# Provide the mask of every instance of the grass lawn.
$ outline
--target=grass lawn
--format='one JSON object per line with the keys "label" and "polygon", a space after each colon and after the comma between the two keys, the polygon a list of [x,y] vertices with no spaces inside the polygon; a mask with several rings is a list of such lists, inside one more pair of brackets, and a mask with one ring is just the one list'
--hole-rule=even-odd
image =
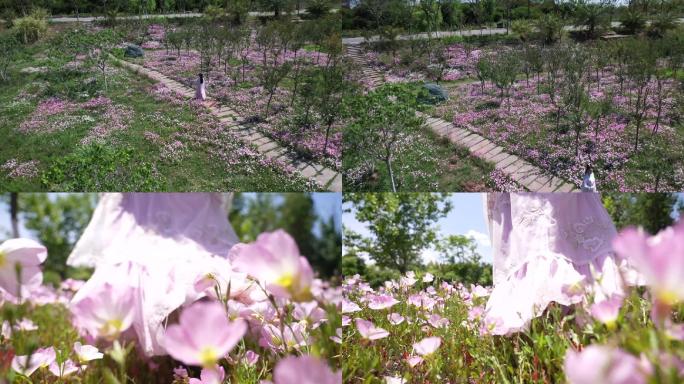
{"label": "grass lawn", "polygon": [[[222,190],[251,191],[272,190],[293,191],[306,190],[316,187],[289,171],[285,165],[271,163],[219,126],[219,122],[198,107],[160,90],[153,82],[120,68],[108,66],[106,90],[101,72],[91,64],[89,58],[45,41],[23,49],[13,66],[11,80],[0,88],[0,136],[5,138],[0,150],[0,184],[6,190],[95,190],[116,190],[199,191]],[[35,70],[27,73],[29,66]]]}

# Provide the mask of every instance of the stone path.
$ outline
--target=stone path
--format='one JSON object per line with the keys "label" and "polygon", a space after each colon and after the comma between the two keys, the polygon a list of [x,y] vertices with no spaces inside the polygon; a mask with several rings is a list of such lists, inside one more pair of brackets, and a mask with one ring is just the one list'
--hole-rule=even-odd
{"label": "stone path", "polygon": [[[237,112],[213,99],[209,98],[206,105],[212,115],[216,116],[221,122],[246,144],[253,144],[258,152],[269,159],[276,159],[292,166],[303,178],[315,180],[321,187],[329,191],[342,192],[342,177],[341,173],[322,165],[301,159],[297,155],[287,148],[282,146],[275,141],[265,136],[252,126],[243,123],[241,118]],[[194,97],[194,90],[154,70],[110,56],[114,60],[135,73],[142,74],[161,83],[183,96],[190,98]]]}
{"label": "stone path", "polygon": [[[427,126],[440,137],[444,137],[456,144],[468,148],[471,154],[494,164],[495,168],[499,170],[528,190],[535,192],[569,192],[578,190],[577,186],[553,175],[517,156],[509,153],[495,143],[476,133],[456,126],[450,122],[429,116],[420,112],[415,112],[419,116],[425,118]],[[362,67],[363,74],[369,79],[368,83],[374,87],[380,85],[384,80],[384,74],[368,66],[359,44],[353,44],[346,47],[349,56]]]}

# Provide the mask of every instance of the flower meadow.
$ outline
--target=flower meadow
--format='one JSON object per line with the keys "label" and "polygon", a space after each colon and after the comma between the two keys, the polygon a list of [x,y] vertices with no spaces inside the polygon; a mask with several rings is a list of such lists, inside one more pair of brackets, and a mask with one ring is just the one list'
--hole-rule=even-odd
{"label": "flower meadow", "polygon": [[206,273],[198,275],[192,288],[196,296],[167,319],[160,342],[167,354],[159,356],[146,356],[136,346],[136,324],[142,321],[139,310],[146,306],[136,286],[116,278],[86,298],[73,304],[71,298],[86,282],[67,278],[57,287],[42,284],[41,266],[50,252],[34,240],[20,238],[8,240],[0,245],[0,308],[2,315],[2,331],[0,335],[0,376],[13,383],[132,383],[217,384],[221,383],[306,384],[342,384],[340,347],[341,341],[340,311],[342,300],[342,290],[316,278],[306,258],[300,255],[294,240],[283,231],[261,234],[254,243],[236,245],[228,258],[206,264]]}
{"label": "flower meadow", "polygon": [[[515,154],[554,174],[579,185],[582,172],[589,163],[593,167],[600,190],[631,191],[679,191],[684,184],[684,171],[681,154],[684,143],[681,133],[681,72],[677,50],[681,48],[680,33],[657,40],[632,38],[613,42],[563,43],[547,46],[525,43],[513,45],[438,41],[430,48],[419,42],[400,45],[389,52],[381,46],[366,45],[365,58],[367,65],[382,72],[388,83],[409,83],[438,82],[449,93],[449,100],[437,106],[432,114],[456,125],[480,134]],[[664,168],[654,159],[667,159],[668,167]]]}
{"label": "flower meadow", "polygon": [[[339,60],[337,55],[329,55],[319,46],[310,45],[305,48],[299,37],[283,36],[277,38],[262,30],[224,30],[220,28],[206,36],[207,32],[196,31],[193,27],[153,25],[148,26],[147,40],[141,46],[146,49],[142,64],[189,86],[194,86],[198,73],[203,72],[207,81],[207,94],[240,112],[241,117],[254,124],[264,133],[306,155],[336,168],[340,168],[342,138],[340,121],[325,120],[330,116],[330,109],[318,109],[313,99],[319,76],[334,76],[329,80],[335,82],[323,86],[339,87],[346,80],[335,71]],[[326,89],[324,97],[330,98],[335,89]],[[295,102],[298,97],[308,98],[303,105]],[[325,99],[324,103],[336,101]]]}
{"label": "flower meadow", "polygon": [[597,302],[583,291],[581,283],[566,289],[584,297],[578,304],[567,307],[553,303],[522,332],[498,336],[497,320],[487,317],[486,303],[492,288],[438,280],[429,273],[406,272],[399,280],[387,281],[379,287],[372,287],[359,276],[348,276],[343,284],[344,297],[342,305],[342,347],[345,382],[354,383],[526,383],[548,383],[567,382],[572,384],[605,383],[680,383],[684,377],[684,224],[679,223],[651,237],[639,229],[628,228],[619,234],[613,245],[616,255],[632,261],[643,281],[643,286],[629,288],[624,295]]}

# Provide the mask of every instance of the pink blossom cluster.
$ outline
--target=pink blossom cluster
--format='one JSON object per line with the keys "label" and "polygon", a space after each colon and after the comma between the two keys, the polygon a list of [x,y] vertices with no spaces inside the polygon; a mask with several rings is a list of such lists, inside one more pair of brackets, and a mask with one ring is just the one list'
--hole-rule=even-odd
{"label": "pink blossom cluster", "polygon": [[0,168],[1,169],[7,172],[7,176],[10,178],[32,178],[38,176],[38,166],[40,162],[37,160],[32,160],[25,162],[20,162],[16,159],[13,158],[6,161]]}
{"label": "pink blossom cluster", "polygon": [[131,120],[133,118],[134,112],[132,108],[125,106],[108,104],[102,115],[103,122],[97,125],[90,130],[86,136],[81,139],[80,143],[83,145],[87,145],[94,142],[102,142],[114,132],[124,130],[128,128],[128,124]]}
{"label": "pink blossom cluster", "polygon": [[[223,64],[219,65],[215,56],[211,58],[210,72],[206,74],[208,93],[240,113],[242,117],[262,116],[265,112],[268,99],[267,93],[261,86],[243,87],[235,87],[236,83],[245,83],[258,84],[260,71],[264,58],[263,52],[256,48],[253,41],[253,46],[243,52],[240,57],[245,59],[239,66],[226,72]],[[271,102],[268,121],[260,121],[259,128],[263,132],[284,144],[297,149],[338,169],[341,163],[341,130],[339,123],[335,125],[327,147],[324,152],[325,128],[318,124],[302,133],[291,134],[284,121],[293,111],[290,105],[292,94],[289,89],[278,87]],[[145,66],[158,71],[186,85],[193,85],[200,68],[200,55],[195,51],[167,52],[163,50],[149,52],[144,59]],[[280,64],[297,60],[300,65],[309,66],[313,65],[324,66],[328,59],[326,54],[316,51],[300,50],[296,51],[286,50],[279,53],[276,61]],[[270,62],[274,59],[274,53],[267,51],[265,59]]]}
{"label": "pink blossom cluster", "polygon": [[[564,370],[568,383],[575,384],[604,383],[608,384],[649,383],[664,376],[672,378],[684,376],[684,362],[675,349],[668,347],[684,341],[684,323],[677,323],[679,307],[684,301],[684,221],[651,236],[636,228],[629,228],[620,232],[613,242],[613,249],[623,264],[636,268],[631,273],[648,288],[644,298],[651,301],[651,324],[669,340],[665,345],[657,345],[653,332],[651,347],[644,351],[631,351],[615,344],[634,344],[630,349],[636,348],[636,343],[625,342],[624,336],[616,336],[615,340],[593,339],[594,343],[579,347],[569,347],[565,353]],[[343,338],[352,342],[360,342],[371,346],[387,338],[402,338],[407,340],[405,351],[393,351],[409,367],[416,369],[438,351],[450,327],[462,327],[483,337],[500,333],[503,323],[498,319],[488,319],[487,297],[491,294],[491,289],[483,286],[466,287],[459,283],[455,285],[437,279],[428,272],[418,274],[410,271],[396,279],[387,281],[375,289],[358,275],[347,277],[343,284],[342,316]],[[595,325],[604,324],[609,331],[616,331],[620,318],[634,316],[623,309],[626,297],[619,293],[603,299],[586,294],[584,285],[564,288],[567,293],[583,296],[561,322],[574,322],[592,335]],[[446,315],[450,299],[456,299],[465,306],[468,320],[454,325]],[[391,375],[386,377],[387,382],[402,382],[401,375],[405,368],[398,364],[386,364]],[[407,334],[404,324],[419,325],[420,334]],[[573,332],[570,340],[578,340]],[[639,314],[640,321],[647,321]]]}
{"label": "pink blossom cluster", "polygon": [[[187,287],[189,296],[197,300],[179,310],[178,320],[170,320],[160,336],[163,349],[177,361],[188,366],[202,367],[200,378],[189,378],[186,368],[178,367],[170,376],[191,383],[223,383],[227,369],[242,365],[253,368],[260,359],[277,361],[272,376],[272,384],[342,384],[342,373],[330,367],[325,359],[309,355],[315,331],[328,322],[328,308],[342,309],[342,290],[316,278],[306,258],[301,255],[293,238],[283,231],[259,234],[255,242],[233,246],[227,258],[198,259],[202,264],[193,283]],[[35,306],[50,304],[70,306],[74,324],[89,344],[78,342],[66,349],[63,345],[42,347],[30,354],[14,356],[10,365],[14,371],[29,377],[37,371],[47,370],[57,377],[79,375],[89,369],[89,362],[103,358],[102,350],[116,361],[124,361],[128,350],[121,344],[136,342],[129,329],[144,320],[140,315],[147,312],[145,300],[138,287],[130,284],[124,279],[113,279],[74,304],[68,304],[72,297],[84,284],[80,281],[66,279],[57,289],[41,285],[42,273],[39,266],[47,256],[46,249],[35,241],[26,239],[13,239],[0,244],[0,303],[25,301]],[[30,319],[23,319],[15,323],[3,322],[2,337],[9,340],[16,331],[33,332],[39,329]],[[21,264],[22,279],[13,278],[16,264]],[[257,350],[247,349],[244,345],[259,346]]]}
{"label": "pink blossom cluster", "polygon": [[[555,130],[555,115],[561,102],[558,95],[554,101],[546,94],[538,93],[538,86],[543,86],[546,79],[542,77],[519,80],[514,85],[509,99],[500,95],[501,91],[490,84],[486,84],[483,93],[479,82],[459,85],[454,92],[460,97],[453,97],[449,103],[438,108],[438,114],[453,114],[453,124],[481,134],[512,152],[568,180],[579,181],[586,163],[593,163],[599,189],[616,189],[622,191],[647,191],[653,188],[655,180],[645,180],[638,184],[626,180],[626,176],[638,173],[631,165],[634,143],[634,123],[631,116],[630,102],[634,100],[634,89],[625,83],[623,96],[617,96],[619,89],[616,77],[608,67],[603,73],[598,91],[596,82],[592,87],[591,97],[597,98],[612,93],[615,109],[598,120],[586,113],[582,117],[579,154],[575,154],[575,132],[573,128],[562,131]],[[646,123],[642,128],[642,138],[652,135],[661,135],[669,145],[678,145],[671,123],[676,119],[672,102],[668,96],[661,106],[661,116],[658,132],[653,134],[657,113],[655,92],[652,88],[647,100]],[[672,94],[674,86],[666,81],[663,85],[665,94]],[[684,179],[678,179],[675,185],[667,185],[668,190],[684,183]],[[656,85],[651,82],[650,89]],[[682,168],[681,163],[674,166]]]}

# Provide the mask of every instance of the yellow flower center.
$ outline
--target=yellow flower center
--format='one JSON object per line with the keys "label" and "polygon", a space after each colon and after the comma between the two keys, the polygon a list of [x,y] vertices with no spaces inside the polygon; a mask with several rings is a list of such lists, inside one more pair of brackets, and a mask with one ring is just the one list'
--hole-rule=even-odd
{"label": "yellow flower center", "polygon": [[206,347],[201,350],[199,359],[202,365],[202,366],[206,367],[213,366],[217,361],[219,357],[217,352],[215,348],[211,347]]}
{"label": "yellow flower center", "polygon": [[123,324],[121,319],[110,319],[102,326],[100,330],[100,334],[114,338],[118,336]]}
{"label": "yellow flower center", "polygon": [[6,254],[4,252],[0,251],[0,268],[3,268],[7,263]]}
{"label": "yellow flower center", "polygon": [[658,292],[657,297],[660,302],[668,306],[672,306],[676,304],[679,300],[679,299],[676,293],[672,291],[662,290]]}
{"label": "yellow flower center", "polygon": [[283,275],[276,281],[276,284],[290,290],[294,284],[295,280],[295,276],[291,273],[287,273]]}

